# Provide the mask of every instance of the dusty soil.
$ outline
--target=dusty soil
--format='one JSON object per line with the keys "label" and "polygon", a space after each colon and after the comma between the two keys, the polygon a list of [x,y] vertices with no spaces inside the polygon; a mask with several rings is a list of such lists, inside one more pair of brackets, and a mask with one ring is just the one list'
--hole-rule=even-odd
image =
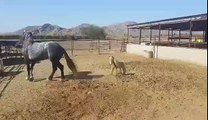
{"label": "dusty soil", "polygon": [[99,55],[93,54],[84,54],[72,57],[80,72],[78,78],[74,79],[71,72],[67,67],[64,58],[61,61],[65,67],[66,81],[62,82],[58,81],[60,75],[60,71],[56,72],[55,77],[53,81],[47,81],[46,79],[51,71],[51,63],[47,60],[37,64],[34,69],[35,82],[30,82],[25,80],[26,68],[22,65],[8,66],[8,68],[14,67],[1,79],[0,86],[1,93],[0,102],[0,120],[7,120],[13,119],[22,120],[80,120],[135,120],[203,120],[207,119],[207,76],[206,67],[204,67],[178,61],[168,61],[153,59],[148,59],[138,56],[130,55],[123,53],[119,53],[117,54],[110,54],[119,60],[125,61],[127,70],[127,75],[120,75],[116,76],[110,75],[110,67],[108,64],[108,58],[109,54],[103,54]]}

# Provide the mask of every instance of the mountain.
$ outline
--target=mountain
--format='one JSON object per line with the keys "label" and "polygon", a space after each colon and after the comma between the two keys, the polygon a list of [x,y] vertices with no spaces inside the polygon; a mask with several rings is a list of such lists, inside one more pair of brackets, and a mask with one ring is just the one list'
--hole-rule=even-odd
{"label": "mountain", "polygon": [[127,31],[127,25],[134,24],[137,22],[122,22],[124,23],[120,23],[107,26],[103,27],[107,36],[107,38],[125,38]]}
{"label": "mountain", "polygon": [[81,29],[86,28],[92,26],[93,26],[95,25],[84,23],[78,26],[67,29],[67,32],[64,34],[69,35],[82,36],[83,36],[82,31],[81,33]]}
{"label": "mountain", "polygon": [[[18,35],[22,35],[22,34],[24,30],[28,31],[33,32],[34,35],[68,35],[83,36],[81,29],[86,28],[91,26],[95,26],[96,25],[84,23],[80,25],[70,28],[64,28],[56,25],[52,25],[48,23],[47,23],[40,26],[28,26],[19,30],[18,30],[14,32],[8,33],[6,34]],[[127,25],[134,24],[137,22],[128,21],[130,22],[126,22],[115,24],[114,24],[107,26],[103,26],[102,28],[104,29],[107,38],[119,39],[126,38],[127,29]],[[138,33],[140,32],[133,30],[135,31],[131,31],[130,35],[132,36],[136,36],[140,35]],[[143,35],[144,33],[149,34],[147,30],[143,30]]]}
{"label": "mountain", "polygon": [[63,28],[56,25],[52,25],[47,23],[45,24],[44,24],[41,26],[28,26],[17,31],[10,33],[8,34],[21,35],[24,31],[24,30],[28,31],[33,32],[34,35],[65,35],[65,34],[67,30],[66,28]]}

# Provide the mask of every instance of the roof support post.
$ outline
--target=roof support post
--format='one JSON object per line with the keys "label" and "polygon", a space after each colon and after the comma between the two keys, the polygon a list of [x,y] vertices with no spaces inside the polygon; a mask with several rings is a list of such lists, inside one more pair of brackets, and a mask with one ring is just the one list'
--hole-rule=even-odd
{"label": "roof support post", "polygon": [[159,42],[160,44],[161,32],[161,24],[159,24]]}
{"label": "roof support post", "polygon": [[203,42],[205,42],[205,31],[203,31]]}
{"label": "roof support post", "polygon": [[127,26],[127,36],[126,40],[128,41],[126,41],[128,44],[129,36],[129,28]]}
{"label": "roof support post", "polygon": [[179,30],[179,43],[180,45],[181,35],[181,30]]}
{"label": "roof support post", "polygon": [[173,29],[171,29],[171,43],[172,47],[174,44],[172,43],[173,41]]}
{"label": "roof support post", "polygon": [[171,29],[169,27],[168,32],[168,46],[170,46],[170,31]]}
{"label": "roof support post", "polygon": [[73,57],[74,49],[74,39],[75,38],[71,39],[71,53]]}
{"label": "roof support post", "polygon": [[169,44],[169,39],[170,33],[170,29],[168,29],[168,42]]}
{"label": "roof support post", "polygon": [[152,43],[152,30],[150,26],[150,43]]}
{"label": "roof support post", "polygon": [[193,27],[192,22],[190,19],[189,25],[190,23],[189,27],[190,25],[189,36],[189,46],[187,47],[191,47],[192,34],[192,25]]}
{"label": "roof support post", "polygon": [[207,42],[207,30],[206,28],[205,35],[205,42]]}
{"label": "roof support post", "polygon": [[142,32],[142,28],[140,28],[140,33],[139,40],[139,44],[141,44],[141,38]]}

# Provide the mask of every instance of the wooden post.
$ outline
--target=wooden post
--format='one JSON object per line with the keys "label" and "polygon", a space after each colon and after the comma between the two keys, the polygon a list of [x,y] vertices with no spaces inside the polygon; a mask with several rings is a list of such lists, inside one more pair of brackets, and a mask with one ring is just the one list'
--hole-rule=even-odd
{"label": "wooden post", "polygon": [[141,38],[142,32],[142,28],[140,28],[140,32],[139,41],[139,45],[141,42]]}
{"label": "wooden post", "polygon": [[127,36],[126,40],[128,41],[126,41],[128,44],[129,38],[129,28],[127,26]]}
{"label": "wooden post", "polygon": [[168,44],[169,42],[169,41],[170,29],[168,29]]}
{"label": "wooden post", "polygon": [[181,34],[181,30],[179,30],[179,44],[180,46]]}
{"label": "wooden post", "polygon": [[173,43],[173,29],[171,29],[171,43],[172,45],[170,46],[173,46],[172,41]]}
{"label": "wooden post", "polygon": [[8,49],[6,45],[5,46],[5,54],[6,60],[8,57]]}
{"label": "wooden post", "polygon": [[159,23],[159,43],[160,43],[161,31],[161,25]]}
{"label": "wooden post", "polygon": [[157,58],[156,57],[155,53],[156,55],[155,50],[155,46],[156,38],[155,36],[153,43],[153,55],[154,53],[153,58]]}
{"label": "wooden post", "polygon": [[72,38],[71,41],[71,53],[73,57],[74,47],[74,38]]}
{"label": "wooden post", "polygon": [[0,74],[4,72],[4,69],[3,60],[4,59],[0,58]]}
{"label": "wooden post", "polygon": [[98,39],[98,53],[100,56],[100,39]]}
{"label": "wooden post", "polygon": [[150,26],[150,43],[152,43],[152,30]]}
{"label": "wooden post", "polygon": [[111,40],[109,38],[109,51],[111,48]]}
{"label": "wooden post", "polygon": [[203,42],[205,42],[205,31],[203,31]]}
{"label": "wooden post", "polygon": [[192,21],[190,19],[190,25],[189,38],[189,43],[188,47],[191,47],[192,34]]}
{"label": "wooden post", "polygon": [[2,58],[2,45],[0,43],[0,58]]}

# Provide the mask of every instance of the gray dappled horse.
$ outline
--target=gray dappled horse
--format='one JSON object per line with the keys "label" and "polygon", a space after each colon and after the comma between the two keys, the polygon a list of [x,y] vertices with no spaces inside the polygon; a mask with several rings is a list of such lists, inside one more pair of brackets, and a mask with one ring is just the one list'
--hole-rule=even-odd
{"label": "gray dappled horse", "polygon": [[26,79],[32,81],[33,81],[33,68],[36,62],[39,61],[44,60],[49,58],[52,63],[52,67],[53,69],[51,74],[49,75],[48,80],[52,80],[53,76],[57,69],[57,66],[61,71],[61,77],[62,81],[65,77],[64,76],[64,67],[60,62],[60,60],[64,54],[65,60],[66,58],[67,65],[71,70],[75,76],[77,74],[77,70],[75,65],[74,63],[68,55],[64,48],[59,45],[58,43],[52,42],[42,42],[40,43],[34,42],[33,36],[31,32],[24,32],[23,37],[23,42],[22,53],[24,57],[27,67],[27,75]]}

